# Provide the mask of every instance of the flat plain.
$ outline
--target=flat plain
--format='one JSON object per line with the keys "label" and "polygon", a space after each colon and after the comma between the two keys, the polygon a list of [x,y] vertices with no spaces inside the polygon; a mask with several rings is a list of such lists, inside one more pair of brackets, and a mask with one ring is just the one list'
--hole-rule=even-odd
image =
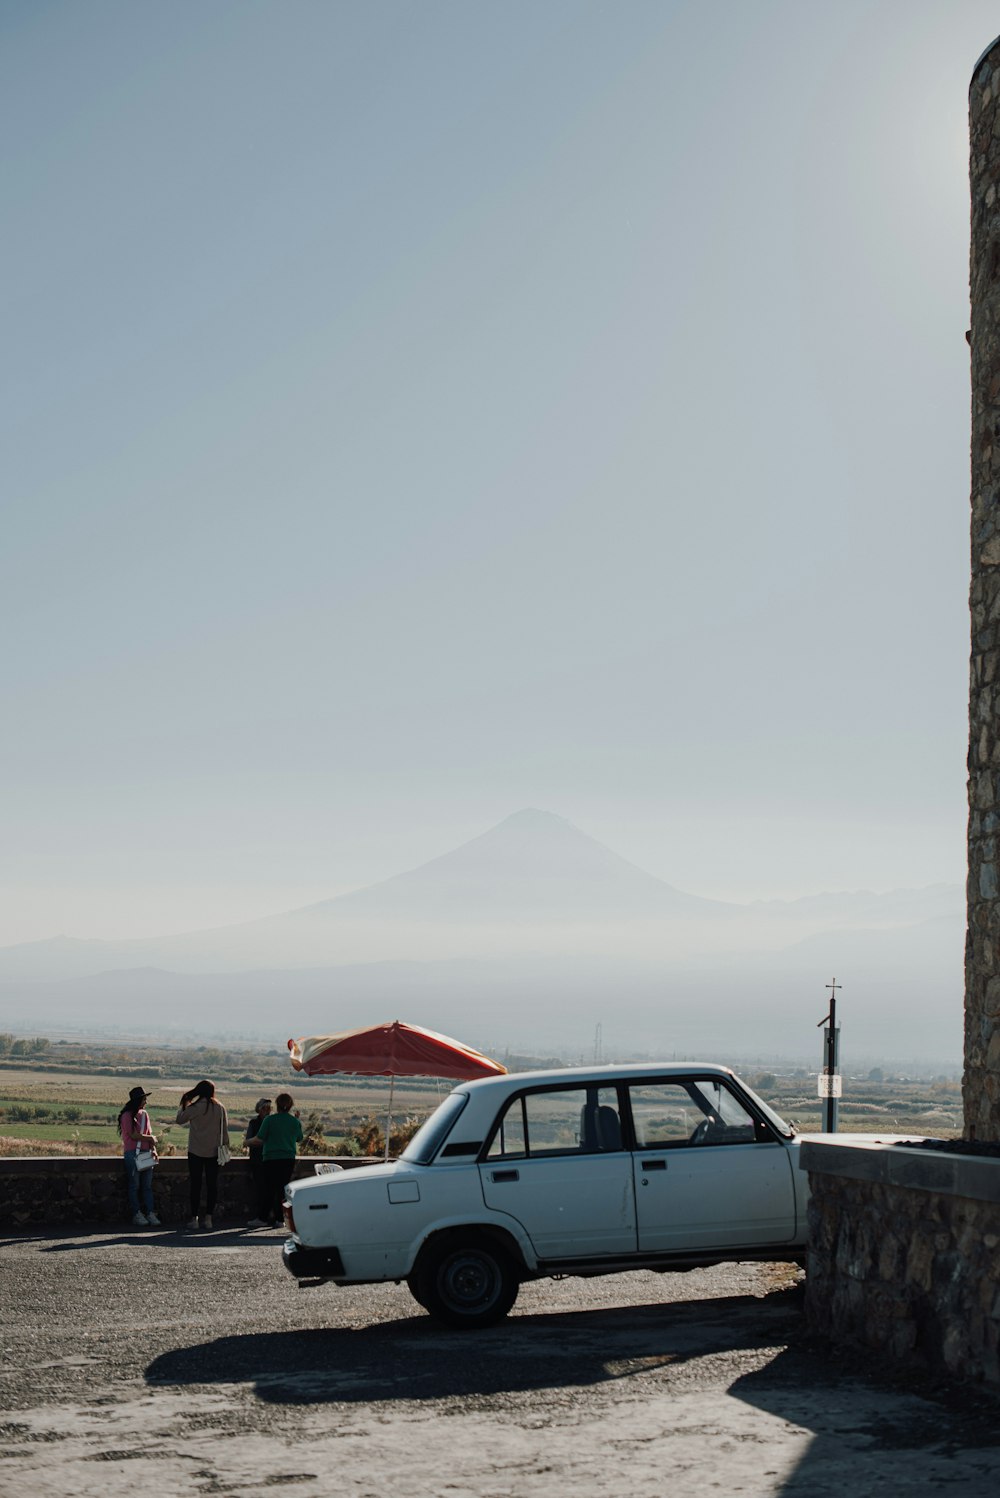
{"label": "flat plain", "polygon": [[[115,1154],[120,1148],[115,1121],[132,1085],[139,1083],[150,1091],[148,1109],[163,1155],[186,1148],[186,1129],[174,1123],[180,1097],[204,1073],[160,1075],[152,1078],[139,1065],[127,1076],[110,1076],[102,1071],[48,1069],[38,1065],[13,1067],[0,1065],[0,1157],[33,1154]],[[389,1079],[333,1078],[305,1079],[288,1070],[288,1074],[264,1075],[246,1083],[230,1078],[217,1080],[218,1095],[228,1110],[231,1134],[241,1135],[260,1095],[274,1096],[281,1090],[291,1092],[304,1123],[314,1113],[330,1147],[369,1118],[384,1126],[390,1093]],[[393,1087],[393,1127],[406,1120],[426,1117],[451,1088],[451,1082],[422,1079],[397,1079]]]}
{"label": "flat plain", "polygon": [[[285,1059],[273,1052],[222,1059],[216,1051],[203,1058],[194,1050],[185,1057],[192,1068],[182,1072],[171,1055],[146,1047],[130,1059],[115,1051],[91,1047],[78,1056],[64,1047],[59,1054],[67,1058],[54,1065],[28,1059],[16,1062],[0,1057],[0,1154],[115,1154],[119,1146],[114,1120],[136,1081],[150,1089],[149,1111],[164,1155],[185,1147],[185,1131],[174,1122],[180,1095],[206,1072],[216,1080],[219,1096],[229,1111],[231,1132],[241,1133],[259,1096],[290,1090],[304,1122],[313,1114],[323,1140],[320,1152],[352,1152],[344,1142],[370,1119],[383,1126],[390,1096],[390,1079],[348,1077],[306,1078],[293,1072]],[[846,1076],[838,1126],[843,1133],[880,1131],[953,1138],[962,1132],[961,1096],[958,1078],[883,1074]],[[757,1067],[735,1065],[742,1077],[802,1132],[824,1127],[815,1074],[800,1068],[761,1072]],[[424,1119],[453,1087],[445,1080],[397,1078],[392,1085],[393,1126]],[[106,1066],[94,1065],[103,1055]]]}

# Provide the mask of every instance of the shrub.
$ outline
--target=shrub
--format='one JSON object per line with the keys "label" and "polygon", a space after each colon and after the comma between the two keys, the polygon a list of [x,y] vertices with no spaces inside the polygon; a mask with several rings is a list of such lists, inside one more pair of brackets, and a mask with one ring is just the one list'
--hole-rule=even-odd
{"label": "shrub", "polygon": [[303,1138],[300,1145],[300,1154],[307,1155],[325,1154],[329,1151],[324,1135],[322,1119],[316,1111],[311,1111],[303,1123]]}
{"label": "shrub", "polygon": [[[339,1143],[338,1152],[353,1156],[382,1156],[385,1150],[385,1135],[380,1119],[373,1113],[360,1120]],[[412,1117],[407,1117],[393,1123],[390,1133],[390,1155],[397,1155],[404,1149],[420,1125],[420,1120]]]}
{"label": "shrub", "polygon": [[362,1155],[362,1150],[358,1140],[354,1135],[347,1135],[340,1139],[331,1141],[330,1153],[352,1157],[356,1157]]}

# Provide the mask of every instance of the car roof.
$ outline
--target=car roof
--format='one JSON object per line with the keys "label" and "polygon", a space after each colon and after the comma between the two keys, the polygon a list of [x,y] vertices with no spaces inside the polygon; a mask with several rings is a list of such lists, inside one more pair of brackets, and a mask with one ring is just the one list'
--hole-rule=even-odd
{"label": "car roof", "polygon": [[696,1061],[662,1062],[593,1065],[508,1073],[504,1075],[459,1083],[454,1090],[471,1093],[491,1089],[506,1089],[515,1090],[528,1086],[536,1087],[562,1084],[568,1086],[588,1082],[598,1085],[609,1085],[617,1080],[652,1079],[691,1075],[729,1077],[734,1075],[731,1068],[721,1064]]}

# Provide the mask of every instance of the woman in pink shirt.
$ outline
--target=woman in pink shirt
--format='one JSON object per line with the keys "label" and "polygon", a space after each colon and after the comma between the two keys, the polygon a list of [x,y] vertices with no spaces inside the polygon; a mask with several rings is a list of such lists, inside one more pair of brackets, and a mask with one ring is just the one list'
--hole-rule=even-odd
{"label": "woman in pink shirt", "polygon": [[121,1135],[129,1208],[134,1226],[161,1225],[153,1208],[152,1169],[138,1170],[137,1154],[155,1151],[156,1140],[151,1131],[150,1121],[144,1105],[149,1095],[142,1087],[131,1088],[128,1102],[118,1116],[118,1130]]}

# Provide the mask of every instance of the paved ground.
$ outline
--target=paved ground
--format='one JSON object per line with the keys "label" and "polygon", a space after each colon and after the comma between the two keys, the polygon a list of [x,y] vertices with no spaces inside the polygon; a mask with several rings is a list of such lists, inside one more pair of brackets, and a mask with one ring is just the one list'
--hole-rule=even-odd
{"label": "paved ground", "polygon": [[735,1266],[666,1277],[647,1273],[526,1285],[508,1322],[487,1332],[459,1334],[438,1328],[399,1286],[300,1290],[281,1267],[279,1233],[98,1234],[0,1240],[0,1491],[39,1498],[148,1492],[252,1495],[280,1486],[283,1497],[528,1498],[549,1495],[685,1498],[713,1491],[750,1495],[931,1494],[959,1487],[964,1498],[994,1498],[1000,1488],[1000,1403],[967,1394],[895,1384],[851,1359],[833,1359],[804,1337],[796,1273],[780,1266]]}

